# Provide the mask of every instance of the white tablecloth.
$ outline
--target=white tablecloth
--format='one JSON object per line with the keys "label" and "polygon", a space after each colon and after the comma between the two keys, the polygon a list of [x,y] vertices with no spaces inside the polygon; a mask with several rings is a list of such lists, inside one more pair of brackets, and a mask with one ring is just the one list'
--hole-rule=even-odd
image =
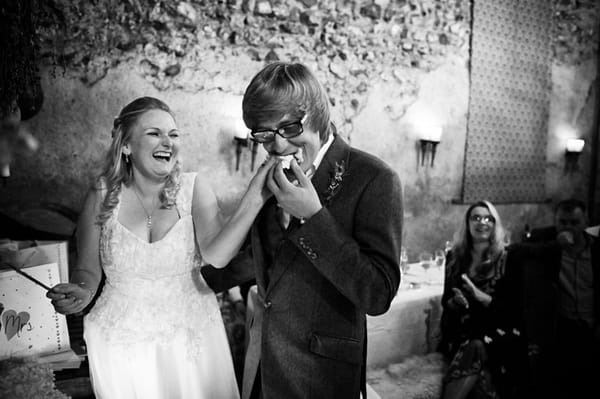
{"label": "white tablecloth", "polygon": [[425,277],[415,263],[404,277],[400,289],[389,310],[383,315],[367,318],[368,343],[367,350],[367,368],[385,367],[390,364],[400,362],[409,356],[423,354],[435,351],[440,337],[439,324],[442,312],[441,305],[441,297],[443,289],[442,278],[443,270],[429,270],[428,275],[429,282],[425,283]]}

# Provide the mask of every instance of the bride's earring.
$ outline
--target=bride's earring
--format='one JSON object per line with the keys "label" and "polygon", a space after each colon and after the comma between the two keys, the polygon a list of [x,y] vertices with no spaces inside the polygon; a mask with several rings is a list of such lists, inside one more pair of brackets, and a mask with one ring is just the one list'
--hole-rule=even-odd
{"label": "bride's earring", "polygon": [[125,159],[126,164],[129,164],[130,162],[130,151],[124,148],[122,151],[122,153]]}

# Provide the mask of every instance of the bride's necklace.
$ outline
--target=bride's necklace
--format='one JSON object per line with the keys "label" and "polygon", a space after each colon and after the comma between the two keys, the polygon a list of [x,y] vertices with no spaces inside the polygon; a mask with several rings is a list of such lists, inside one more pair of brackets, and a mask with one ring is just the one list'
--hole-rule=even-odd
{"label": "bride's necklace", "polygon": [[133,190],[146,216],[146,225],[148,233],[148,239],[150,243],[152,240],[152,219],[154,212],[159,208],[156,208],[152,209],[150,213],[148,211],[144,205],[142,200],[138,192],[138,189],[134,182],[133,186]]}

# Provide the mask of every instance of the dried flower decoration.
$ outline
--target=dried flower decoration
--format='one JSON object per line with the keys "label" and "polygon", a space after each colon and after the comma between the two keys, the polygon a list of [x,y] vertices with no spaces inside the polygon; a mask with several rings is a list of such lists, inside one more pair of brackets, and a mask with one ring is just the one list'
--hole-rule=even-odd
{"label": "dried flower decoration", "polygon": [[52,370],[48,364],[40,363],[32,359],[26,359],[11,358],[0,361],[0,375],[2,375],[0,382],[0,397],[4,398],[19,399],[44,398],[45,399],[67,399],[71,398],[55,388],[54,375]]}
{"label": "dried flower decoration", "polygon": [[328,204],[331,200],[338,192],[342,182],[344,176],[346,171],[346,164],[344,160],[340,162],[336,162],[334,172],[329,182],[329,184],[325,193],[325,203]]}

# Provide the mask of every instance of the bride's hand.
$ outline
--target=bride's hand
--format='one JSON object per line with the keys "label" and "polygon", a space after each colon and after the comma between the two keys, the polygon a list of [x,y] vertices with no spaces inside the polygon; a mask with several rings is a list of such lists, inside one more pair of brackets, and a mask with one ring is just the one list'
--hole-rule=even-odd
{"label": "bride's hand", "polygon": [[77,284],[69,283],[62,283],[54,286],[51,290],[47,292],[46,296],[51,299],[52,304],[57,312],[66,315],[81,312],[90,302],[93,296],[93,292],[92,291]]}
{"label": "bride's hand", "polygon": [[261,202],[261,206],[273,195],[272,193],[265,184],[268,173],[271,169],[279,160],[275,157],[268,157],[259,167],[256,173],[250,182],[248,187],[247,192],[251,197],[255,197],[260,198]]}

